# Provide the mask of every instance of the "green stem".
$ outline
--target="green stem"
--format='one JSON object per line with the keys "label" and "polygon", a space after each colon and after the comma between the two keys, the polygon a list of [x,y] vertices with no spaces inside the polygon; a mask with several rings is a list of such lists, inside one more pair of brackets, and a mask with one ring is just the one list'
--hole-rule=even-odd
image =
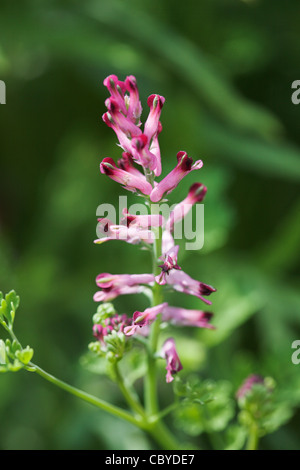
{"label": "green stem", "polygon": [[176,439],[170,432],[167,428],[162,421],[157,421],[154,426],[149,429],[148,432],[156,442],[160,445],[162,449],[167,450],[176,450],[180,449],[180,445]]}
{"label": "green stem", "polygon": [[115,363],[114,366],[114,370],[116,378],[116,381],[124,397],[128,404],[131,408],[133,410],[139,415],[144,417],[145,419],[145,412],[142,406],[141,405],[132,393],[125,384],[117,363]]}
{"label": "green stem", "polygon": [[144,420],[136,418],[126,411],[94,396],[89,394],[66,383],[51,375],[33,363],[29,363],[29,370],[35,372],[48,381],[62,389],[79,398],[109,413],[115,416],[123,419],[137,426],[142,429],[146,429]]}
{"label": "green stem", "polygon": [[257,426],[252,426],[249,432],[249,435],[247,445],[247,450],[257,450],[258,448],[259,437],[258,434],[258,430]]}
{"label": "green stem", "polygon": [[[147,351],[148,370],[145,379],[145,404],[146,410],[149,415],[156,415],[158,411],[157,384],[156,373],[156,360],[155,356],[157,349],[161,321],[159,315],[151,326]],[[155,242],[153,248],[152,254],[153,272],[154,275],[159,274],[160,269],[158,266],[158,258],[161,254],[162,234],[161,227],[156,234]],[[161,303],[163,299],[160,284],[155,283],[152,290],[152,306],[155,306]],[[151,210],[151,214],[155,214],[156,205],[152,205]]]}

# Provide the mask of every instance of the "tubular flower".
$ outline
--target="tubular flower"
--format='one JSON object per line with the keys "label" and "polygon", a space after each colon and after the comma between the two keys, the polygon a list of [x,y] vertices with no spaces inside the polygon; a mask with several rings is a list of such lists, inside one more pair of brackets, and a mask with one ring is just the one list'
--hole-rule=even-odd
{"label": "tubular flower", "polygon": [[177,204],[171,212],[169,218],[166,223],[165,230],[172,231],[175,223],[182,220],[187,214],[191,210],[192,206],[198,202],[201,202],[204,198],[208,189],[200,183],[194,183],[190,188],[187,196],[181,203]]}
{"label": "tubular flower", "polygon": [[108,302],[114,299],[119,296],[124,295],[135,294],[139,294],[145,292],[145,287],[143,286],[137,285],[133,285],[131,286],[120,286],[113,288],[102,288],[102,290],[95,293],[93,297],[94,301],[99,302]]}
{"label": "tubular flower", "polygon": [[157,227],[158,227],[162,226],[164,222],[164,218],[162,215],[158,214],[140,215],[135,215],[131,214],[126,210],[128,209],[123,209],[123,216],[124,216],[121,222],[128,226],[136,226],[140,228]]}
{"label": "tubular flower", "polygon": [[173,338],[168,338],[163,345],[162,350],[162,355],[166,360],[167,365],[166,366],[167,373],[166,376],[166,382],[169,383],[173,381],[174,379],[173,375],[183,369],[183,368],[176,350],[175,342]]}
{"label": "tubular flower", "polygon": [[137,225],[130,226],[122,225],[114,225],[109,219],[101,218],[98,219],[97,234],[100,237],[93,242],[97,244],[101,244],[107,241],[114,240],[121,240],[125,241],[130,244],[139,244],[143,242],[151,245],[154,241],[155,237],[154,233],[150,230],[145,229],[141,228]]}
{"label": "tubular flower", "polygon": [[161,122],[159,121],[161,113],[162,108],[165,101],[165,98],[159,95],[154,94],[149,96],[147,103],[150,108],[149,114],[144,126],[144,133],[147,137],[149,142],[151,142],[150,148],[151,152],[155,155],[156,159],[156,166],[154,170],[155,175],[158,176],[161,174],[161,162],[159,145],[158,140],[158,135],[162,129]]}
{"label": "tubular flower", "polygon": [[144,178],[140,178],[137,174],[134,174],[118,168],[113,159],[109,157],[105,157],[102,161],[100,165],[100,169],[101,173],[105,174],[115,181],[123,185],[123,187],[130,191],[134,192],[139,191],[143,194],[148,195],[152,192],[152,188],[151,184],[147,182]]}
{"label": "tubular flower", "polygon": [[136,332],[137,328],[141,328],[147,326],[148,326],[156,319],[157,315],[161,314],[162,313],[165,306],[167,306],[167,303],[163,303],[153,307],[151,307],[146,309],[142,312],[138,311],[134,312],[131,326],[126,327],[124,330],[125,335],[130,336],[134,334]]}
{"label": "tubular flower", "polygon": [[209,296],[211,293],[216,291],[216,289],[209,285],[198,281],[190,277],[188,274],[181,270],[171,270],[166,278],[166,283],[172,286],[174,290],[198,297],[204,302],[211,305],[211,302],[202,296]]}
{"label": "tubular flower", "polygon": [[200,310],[191,309],[187,309],[178,307],[166,306],[163,311],[162,320],[171,323],[175,325],[188,326],[186,327],[192,326],[201,328],[214,329],[215,327],[210,323],[209,323],[213,315],[212,313]]}
{"label": "tubular flower", "polygon": [[160,118],[162,108],[165,101],[165,98],[159,95],[151,94],[148,99],[147,103],[150,108],[149,114],[144,126],[144,133],[148,138],[150,140],[159,132]]}
{"label": "tubular flower", "polygon": [[112,300],[118,296],[123,295],[141,293],[145,292],[145,287],[154,284],[154,276],[151,274],[132,274],[134,275],[126,274],[120,274],[114,275],[107,273],[102,273],[97,276],[96,281],[97,286],[101,288],[101,291],[96,292],[94,296],[94,301],[102,301],[106,302]]}
{"label": "tubular flower", "polygon": [[118,274],[100,273],[96,278],[96,284],[101,288],[116,288],[122,286],[131,286],[139,284],[149,284],[154,282],[154,278],[153,274]]}
{"label": "tubular flower", "polygon": [[194,170],[200,169],[203,165],[203,163],[200,159],[193,164],[193,159],[189,157],[186,152],[180,151],[177,155],[177,165],[164,179],[160,181],[150,194],[150,198],[152,202],[158,202],[162,199],[165,194],[169,194],[172,190],[176,188],[180,181],[189,173]]}
{"label": "tubular flower", "polygon": [[128,104],[127,114],[127,118],[132,120],[135,123],[140,124],[140,118],[142,111],[142,107],[139,98],[139,94],[135,76],[130,75],[132,76],[128,76],[125,80],[125,87],[126,89],[129,93],[129,100],[127,100]]}

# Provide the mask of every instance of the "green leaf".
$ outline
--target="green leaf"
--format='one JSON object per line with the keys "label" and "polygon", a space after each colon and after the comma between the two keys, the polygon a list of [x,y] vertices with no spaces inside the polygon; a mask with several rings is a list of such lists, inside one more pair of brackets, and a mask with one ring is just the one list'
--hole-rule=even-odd
{"label": "green leaf", "polygon": [[248,429],[255,425],[258,429],[260,437],[271,433],[278,429],[292,417],[293,413],[293,408],[290,402],[282,401],[276,390],[269,389],[266,381],[266,385],[260,384],[254,384],[250,390],[240,399],[238,401],[241,411],[239,414],[239,420],[242,426]]}
{"label": "green leaf", "polygon": [[8,308],[10,312],[9,314],[11,319],[11,324],[14,322],[15,314],[16,311],[19,306],[20,302],[20,297],[16,294],[17,293],[13,290],[6,295],[6,300]]}
{"label": "green leaf", "polygon": [[8,326],[12,326],[14,321],[16,309],[18,308],[20,300],[15,291],[11,290],[8,294],[7,293],[4,300],[3,297],[2,292],[0,297],[1,303],[0,312],[0,316],[4,321],[6,318]]}
{"label": "green leaf", "polygon": [[202,382],[196,381],[184,384],[177,382],[175,388],[175,392],[180,396],[185,396],[179,407],[175,411],[175,424],[189,435],[194,436],[204,432],[211,433],[221,431],[226,428],[229,422],[233,418],[235,411],[235,404],[231,397],[231,385],[225,381],[216,382],[208,380]]}

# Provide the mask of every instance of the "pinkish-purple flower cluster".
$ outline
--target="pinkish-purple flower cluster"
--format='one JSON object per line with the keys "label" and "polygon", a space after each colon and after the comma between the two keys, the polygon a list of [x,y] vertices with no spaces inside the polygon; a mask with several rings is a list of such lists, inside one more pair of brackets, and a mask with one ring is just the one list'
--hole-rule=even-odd
{"label": "pinkish-purple flower cluster", "polygon": [[[129,75],[123,82],[115,75],[110,75],[103,81],[111,96],[105,101],[107,110],[102,119],[115,133],[123,153],[117,163],[110,157],[103,158],[99,171],[129,190],[145,197],[150,204],[158,203],[170,193],[189,172],[202,168],[202,160],[193,161],[184,150],[177,153],[177,163],[173,170],[157,183],[156,178],[162,173],[161,155],[158,137],[163,128],[160,120],[162,108],[165,102],[165,98],[155,93],[148,98],[149,113],[143,127],[141,120],[142,109],[135,77]],[[162,244],[161,253],[157,253],[159,273],[151,274],[113,274],[105,273],[97,275],[96,282],[99,289],[93,297],[96,302],[106,302],[126,294],[142,293],[158,284],[198,298],[207,304],[212,304],[206,297],[216,290],[212,286],[196,280],[189,276],[178,263],[179,246],[175,244],[173,236],[174,225],[183,219],[196,203],[203,201],[207,188],[202,184],[197,182],[191,186],[185,199],[174,207],[166,220],[162,215],[134,215],[125,210],[120,224],[116,225],[107,219],[98,219],[98,228],[103,236],[94,242],[101,243],[111,240],[123,240],[132,244],[142,243],[151,247],[155,240],[155,229],[160,228],[162,235]],[[214,328],[210,322],[212,313],[201,310],[189,310],[184,308],[171,306],[164,302],[158,305],[134,312],[131,319],[122,324],[122,331],[128,338],[142,331],[147,334],[148,328],[160,314],[163,322],[181,326],[191,326],[201,328]],[[167,382],[171,382],[175,373],[183,368],[176,351],[174,340],[169,337],[162,349],[162,354],[167,363]],[[106,326],[94,327],[94,332],[101,341],[103,337],[103,332],[109,332],[119,324],[119,320],[109,319]]]}

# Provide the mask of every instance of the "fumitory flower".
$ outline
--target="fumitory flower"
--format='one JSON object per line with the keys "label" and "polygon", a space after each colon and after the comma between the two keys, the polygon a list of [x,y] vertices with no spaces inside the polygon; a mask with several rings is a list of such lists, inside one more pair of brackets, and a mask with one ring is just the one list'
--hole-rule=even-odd
{"label": "fumitory flower", "polygon": [[124,295],[141,293],[145,292],[145,287],[150,284],[154,282],[154,276],[151,274],[142,274],[138,275],[122,274],[114,275],[107,273],[103,273],[98,275],[96,279],[96,283],[102,290],[95,293],[94,298],[95,301],[102,301],[106,302],[112,300],[120,295]]}
{"label": "fumitory flower", "polygon": [[177,291],[196,296],[207,304],[211,304],[211,301],[207,300],[202,296],[209,296],[211,293],[216,291],[216,289],[209,285],[191,278],[189,275],[182,270],[171,270],[165,278],[167,284],[172,286],[173,289]]}
{"label": "fumitory flower", "polygon": [[164,221],[164,217],[160,214],[156,214],[138,215],[130,214],[127,209],[123,209],[123,216],[124,216],[121,222],[128,226],[135,226],[141,228],[155,227],[159,227],[163,225]]}
{"label": "fumitory flower", "polygon": [[190,188],[187,197],[182,201],[175,206],[171,212],[165,226],[165,230],[172,231],[175,223],[181,221],[187,214],[191,209],[194,204],[203,200],[207,192],[207,188],[203,184],[199,183],[194,183]]}
{"label": "fumitory flower", "polygon": [[107,241],[112,240],[121,240],[125,241],[130,244],[138,244],[144,242],[150,244],[154,242],[155,237],[152,231],[145,228],[141,227],[137,224],[129,225],[116,225],[112,223],[109,219],[103,218],[98,219],[97,232],[99,238],[94,241],[97,244],[101,244]]}
{"label": "fumitory flower", "polygon": [[149,326],[156,318],[158,315],[162,313],[165,306],[167,306],[167,303],[163,303],[156,306],[148,308],[141,312],[139,311],[134,312],[132,320],[132,325],[124,329],[124,333],[129,336],[133,335],[139,327],[140,328],[141,328],[145,326]]}
{"label": "fumitory flower", "polygon": [[169,383],[173,381],[174,379],[173,375],[180,371],[183,367],[181,363],[178,355],[176,349],[175,342],[173,338],[168,338],[164,343],[162,349],[162,355],[166,360],[167,365],[166,366],[167,373],[166,376],[166,382]]}
{"label": "fumitory flower", "polygon": [[161,200],[165,194],[169,193],[176,188],[180,181],[189,173],[194,170],[200,169],[203,165],[203,161],[197,160],[194,164],[192,158],[188,157],[187,153],[183,151],[177,152],[177,164],[175,168],[162,180],[155,186],[150,195],[151,202],[157,202]]}
{"label": "fumitory flower", "polygon": [[158,266],[162,269],[160,274],[155,277],[156,282],[162,285],[166,284],[172,287],[174,290],[198,297],[207,304],[211,304],[211,302],[202,296],[208,296],[217,290],[214,287],[194,279],[184,272],[177,263],[177,259],[179,246],[175,246],[172,234],[166,230],[162,242],[162,247],[164,263]]}
{"label": "fumitory flower", "polygon": [[179,307],[174,307],[169,305],[164,308],[162,318],[163,321],[169,322],[175,325],[188,326],[193,327],[191,326],[202,328],[214,329],[215,328],[210,322],[213,315],[212,313],[200,310],[192,309],[187,309]]}
{"label": "fumitory flower", "polygon": [[105,174],[115,181],[123,185],[123,187],[130,191],[135,192],[139,191],[143,194],[148,195],[152,192],[152,187],[150,183],[146,181],[145,177],[140,173],[140,176],[131,172],[126,171],[120,168],[118,168],[113,159],[109,157],[105,157],[102,161],[100,165],[100,169],[101,173]]}

